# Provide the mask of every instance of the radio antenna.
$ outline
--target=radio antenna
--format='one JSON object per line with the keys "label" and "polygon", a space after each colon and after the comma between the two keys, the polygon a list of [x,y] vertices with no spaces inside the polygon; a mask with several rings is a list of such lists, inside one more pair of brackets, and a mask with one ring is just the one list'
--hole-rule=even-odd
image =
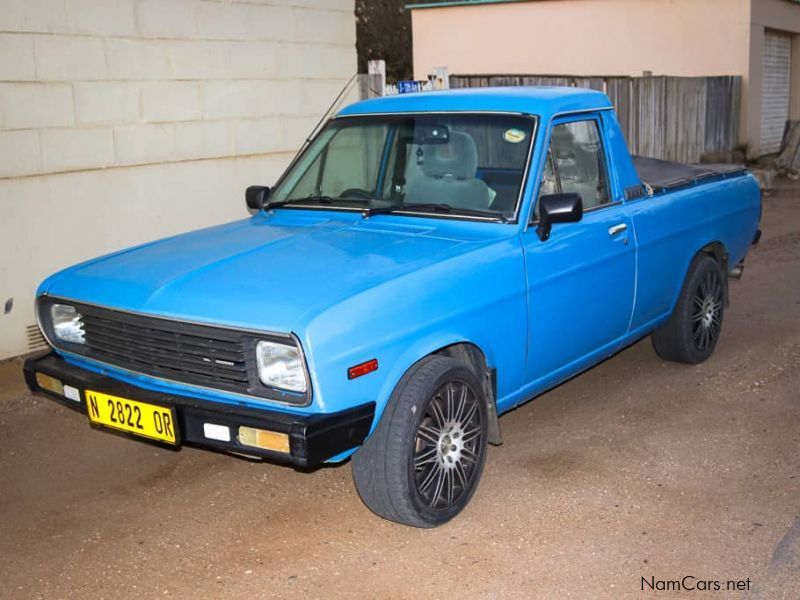
{"label": "radio antenna", "polygon": [[329,115],[337,109],[346,93],[348,92],[354,81],[357,78],[358,74],[356,71],[346,83],[341,90],[332,103],[325,112],[306,138],[304,143],[300,149],[301,152],[311,141],[323,123],[328,119]]}
{"label": "radio antenna", "polygon": [[357,79],[358,73],[356,72],[346,83],[334,100],[308,135],[303,143],[290,162],[285,171],[286,172],[294,166],[304,150],[312,140],[318,131],[320,127],[328,118],[330,114],[337,109],[341,101],[352,85],[353,81]]}

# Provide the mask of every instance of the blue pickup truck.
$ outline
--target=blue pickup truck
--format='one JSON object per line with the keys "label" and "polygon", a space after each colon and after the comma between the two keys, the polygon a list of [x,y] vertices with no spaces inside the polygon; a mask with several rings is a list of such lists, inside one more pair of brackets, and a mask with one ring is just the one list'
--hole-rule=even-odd
{"label": "blue pickup truck", "polygon": [[481,477],[488,445],[502,442],[498,417],[649,334],[660,358],[694,365],[710,357],[720,336],[730,277],[741,276],[745,255],[760,236],[761,197],[756,180],[744,169],[728,165],[687,165],[630,156],[611,103],[601,92],[570,88],[513,88],[422,93],[355,102],[330,118],[272,188],[253,186],[245,191],[250,218],[149,243],[79,264],[49,277],[38,290],[35,313],[52,352],[25,362],[28,387],[86,415],[90,425],[169,445],[189,444],[309,468],[352,458],[353,477],[360,496],[375,514],[410,526],[431,527],[449,521],[467,505]]}

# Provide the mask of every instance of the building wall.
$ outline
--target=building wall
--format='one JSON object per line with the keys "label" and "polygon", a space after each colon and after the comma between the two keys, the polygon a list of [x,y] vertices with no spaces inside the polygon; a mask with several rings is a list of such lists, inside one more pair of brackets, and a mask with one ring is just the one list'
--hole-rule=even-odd
{"label": "building wall", "polygon": [[450,73],[463,74],[640,75],[645,69],[656,74],[680,76],[745,74],[748,66],[749,0],[533,0],[535,1],[417,9],[412,11],[414,71],[416,79],[422,79],[437,66],[448,66]]}
{"label": "building wall", "polygon": [[749,154],[758,156],[761,134],[761,92],[763,80],[762,73],[762,56],[765,28],[792,34],[790,109],[789,118],[800,119],[800,5],[784,0],[752,0],[751,11],[750,35],[751,41],[749,67],[747,75],[749,83],[743,103],[744,121],[746,125],[746,135],[749,146]]}
{"label": "building wall", "polygon": [[[532,0],[519,2],[418,9],[412,10],[414,69],[416,79],[423,79],[434,67],[447,66],[451,74],[641,75],[643,71],[674,76],[741,75],[742,81],[741,142],[748,143],[751,155],[758,155],[760,134],[762,48],[765,27],[792,33],[800,33],[800,5],[783,0]],[[792,116],[800,119],[800,43],[796,34],[793,43]]]}
{"label": "building wall", "polygon": [[27,351],[26,327],[34,322],[32,307],[36,286],[48,273],[90,257],[164,236],[246,216],[243,191],[248,183],[272,184],[315,123],[356,69],[354,0],[3,0],[0,10],[0,312],[0,359]]}

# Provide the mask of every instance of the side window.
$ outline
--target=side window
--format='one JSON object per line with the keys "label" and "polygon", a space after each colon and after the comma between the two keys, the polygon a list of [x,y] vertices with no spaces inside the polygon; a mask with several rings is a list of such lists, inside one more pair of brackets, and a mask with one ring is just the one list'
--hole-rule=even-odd
{"label": "side window", "polygon": [[[544,166],[543,175],[539,190],[539,197],[547,195],[552,195],[560,193],[558,178],[555,169],[552,151],[548,151]],[[539,205],[538,200],[534,207],[534,212],[532,217],[533,221],[538,221],[539,217]]]}
{"label": "side window", "polygon": [[552,152],[548,152],[545,164],[539,195],[551,195],[560,193],[559,189],[559,185],[554,166]]}
{"label": "side window", "polygon": [[[553,193],[553,184],[547,185],[547,178],[552,177],[559,184],[561,193],[578,193],[582,197],[584,209],[590,209],[609,202],[609,193],[606,175],[606,166],[598,126],[596,120],[584,120],[556,125],[552,130],[550,151],[541,188],[540,195]],[[547,169],[553,169],[554,173],[549,174]]]}

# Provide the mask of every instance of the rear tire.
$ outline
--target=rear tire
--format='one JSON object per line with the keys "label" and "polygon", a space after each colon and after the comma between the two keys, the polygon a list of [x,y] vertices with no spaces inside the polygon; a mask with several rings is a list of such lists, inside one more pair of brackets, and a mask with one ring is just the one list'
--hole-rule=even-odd
{"label": "rear tire", "polygon": [[356,487],[364,503],[379,516],[406,525],[428,528],[444,524],[461,512],[471,498],[479,482],[485,462],[488,417],[485,399],[479,379],[473,371],[454,359],[441,356],[429,356],[417,363],[399,382],[375,431],[353,457],[352,470]]}
{"label": "rear tire", "polygon": [[653,346],[658,356],[665,360],[693,364],[697,364],[706,360],[713,352],[720,336],[724,314],[725,292],[725,280],[723,271],[718,262],[709,255],[699,254],[692,261],[674,312],[668,321],[651,335]]}

